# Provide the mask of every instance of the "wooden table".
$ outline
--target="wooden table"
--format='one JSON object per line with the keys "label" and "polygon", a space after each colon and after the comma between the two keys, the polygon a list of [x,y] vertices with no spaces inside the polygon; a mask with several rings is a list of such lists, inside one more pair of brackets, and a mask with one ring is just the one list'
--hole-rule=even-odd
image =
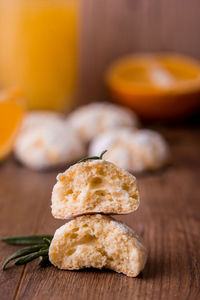
{"label": "wooden table", "polygon": [[[172,157],[172,165],[162,171],[137,176],[141,195],[141,205],[137,212],[127,216],[119,217],[143,236],[145,243],[149,250],[148,262],[142,274],[135,278],[129,278],[124,275],[105,270],[100,271],[91,269],[79,271],[61,271],[52,266],[45,268],[38,267],[36,261],[25,266],[15,267],[10,266],[6,271],[0,273],[0,299],[38,299],[74,299],[107,299],[111,300],[124,299],[151,299],[155,300],[162,299],[185,299],[189,300],[200,299],[199,283],[200,277],[200,222],[199,218],[200,198],[200,128],[172,128],[162,130],[171,145]],[[56,180],[56,171],[40,173],[30,171],[17,164],[11,157],[0,166],[0,237],[5,236],[27,234],[52,233],[64,222],[52,219],[50,208],[50,200],[52,187]],[[0,243],[1,251],[1,264],[17,247]]]}

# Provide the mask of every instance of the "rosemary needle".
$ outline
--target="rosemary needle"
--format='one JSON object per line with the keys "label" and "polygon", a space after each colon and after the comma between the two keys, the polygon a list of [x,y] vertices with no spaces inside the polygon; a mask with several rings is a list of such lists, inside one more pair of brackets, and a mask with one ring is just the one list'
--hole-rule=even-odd
{"label": "rosemary needle", "polygon": [[104,150],[100,155],[99,159],[102,159],[104,155],[108,150]]}
{"label": "rosemary needle", "polygon": [[20,259],[15,262],[15,265],[22,265],[27,263],[41,256],[45,256],[49,254],[48,253],[49,249],[47,247],[46,249],[40,250],[38,252],[27,255],[24,257]]}
{"label": "rosemary needle", "polygon": [[49,263],[50,264],[49,258],[47,254],[46,256],[42,256],[40,261],[38,265],[42,267],[46,267]]}
{"label": "rosemary needle", "polygon": [[32,253],[36,252],[40,250],[42,246],[32,246],[34,247],[25,248],[17,251],[11,256],[6,260],[2,266],[2,270],[4,270],[7,264],[11,261],[15,259],[29,254]]}
{"label": "rosemary needle", "polygon": [[47,238],[43,238],[43,240],[45,243],[45,244],[49,246],[51,242],[51,240]]}
{"label": "rosemary needle", "polygon": [[22,265],[27,263],[39,257],[42,257],[40,264],[41,266],[45,266],[48,262],[48,256],[49,248],[51,241],[53,237],[52,235],[33,235],[29,236],[23,236],[11,237],[3,238],[2,241],[8,244],[15,245],[34,245],[34,246],[21,249],[16,252],[6,260],[2,266],[2,270],[5,270],[6,265],[12,260],[18,258],[20,259],[16,260],[15,265]]}
{"label": "rosemary needle", "polygon": [[45,243],[44,238],[49,239],[51,241],[53,237],[52,235],[33,235],[29,236],[22,236],[10,237],[2,238],[2,241],[8,244],[13,245],[31,245],[46,244],[46,241]]}
{"label": "rosemary needle", "polygon": [[100,155],[101,156],[96,156],[86,157],[82,159],[77,162],[78,163],[84,162],[90,160],[100,160],[104,157],[103,156],[107,151],[108,150],[104,150]]}

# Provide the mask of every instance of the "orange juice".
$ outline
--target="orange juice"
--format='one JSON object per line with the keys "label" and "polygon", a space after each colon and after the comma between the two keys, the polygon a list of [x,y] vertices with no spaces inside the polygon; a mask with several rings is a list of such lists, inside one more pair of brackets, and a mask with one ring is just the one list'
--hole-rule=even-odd
{"label": "orange juice", "polygon": [[76,83],[77,54],[78,0],[0,0],[0,85],[6,88],[18,87],[25,91],[28,107],[32,109],[48,109],[63,110],[70,106],[74,95]]}

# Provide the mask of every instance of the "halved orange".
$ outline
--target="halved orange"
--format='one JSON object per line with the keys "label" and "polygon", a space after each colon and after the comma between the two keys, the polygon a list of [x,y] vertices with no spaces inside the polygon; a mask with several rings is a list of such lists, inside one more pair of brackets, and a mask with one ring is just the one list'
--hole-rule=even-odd
{"label": "halved orange", "polygon": [[187,115],[195,109],[200,106],[200,62],[182,55],[169,53],[161,53],[159,54],[138,54],[125,57],[113,63],[106,73],[106,82],[113,97],[117,101],[132,108],[142,117],[150,119],[168,119],[173,118],[175,119]]}
{"label": "halved orange", "polygon": [[19,129],[24,113],[24,106],[21,100],[21,95],[20,91],[6,91],[8,92],[4,92],[0,93],[0,160],[1,160],[9,154],[12,150],[13,145]]}

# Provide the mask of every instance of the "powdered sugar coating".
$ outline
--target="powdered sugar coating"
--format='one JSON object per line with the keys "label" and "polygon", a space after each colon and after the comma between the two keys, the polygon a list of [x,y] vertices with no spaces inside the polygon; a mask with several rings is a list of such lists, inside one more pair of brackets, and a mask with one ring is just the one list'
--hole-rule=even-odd
{"label": "powdered sugar coating", "polygon": [[138,127],[138,119],[136,115],[130,110],[126,108],[116,105],[110,103],[102,102],[97,102],[99,103],[94,103],[83,106],[79,108],[70,114],[68,118],[68,121],[71,125],[78,133],[81,138],[86,142],[90,141],[92,139],[97,135],[108,130],[113,128],[130,127]]}
{"label": "powdered sugar coating", "polygon": [[145,129],[141,130],[120,129],[118,130],[113,130],[105,132],[95,138],[92,142],[89,148],[89,155],[94,155],[98,149],[99,153],[105,149],[109,151],[105,154],[104,158],[114,163],[123,168],[133,171],[138,171],[151,170],[159,168],[166,164],[168,160],[169,156],[169,149],[167,144],[163,137],[158,133],[154,131]]}
{"label": "powdered sugar coating", "polygon": [[39,111],[30,111],[25,115],[22,126],[22,130],[24,130],[37,127],[43,125],[49,125],[51,126],[53,124],[63,124],[63,121],[65,116],[61,113],[49,111],[41,111],[37,110]]}
{"label": "powdered sugar coating", "polygon": [[67,164],[81,158],[81,157],[85,155],[85,148],[83,144],[77,135],[70,126],[67,126],[65,121],[56,113],[44,113],[44,120],[42,112],[38,113],[30,113],[27,117],[26,117],[20,133],[15,143],[14,152],[18,160],[25,165],[30,168],[39,170],[49,168],[60,165]]}

